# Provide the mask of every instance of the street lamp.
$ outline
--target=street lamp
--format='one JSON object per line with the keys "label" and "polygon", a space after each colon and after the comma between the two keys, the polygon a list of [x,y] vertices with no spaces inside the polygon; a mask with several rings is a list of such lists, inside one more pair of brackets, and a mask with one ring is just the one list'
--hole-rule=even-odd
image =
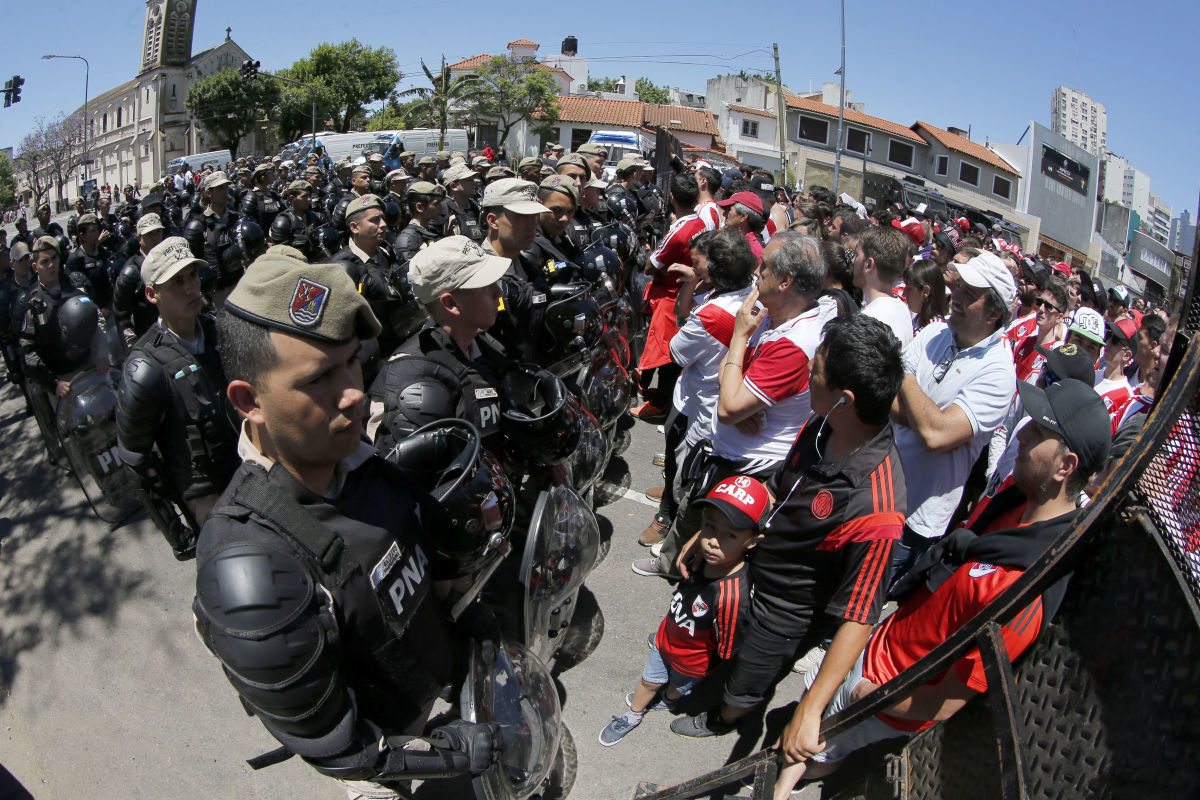
{"label": "street lamp", "polygon": [[846,52],[845,45],[845,0],[841,0],[841,65],[837,73],[840,77],[839,114],[837,137],[837,144],[835,154],[834,193],[836,197],[839,186],[841,158],[843,146],[842,142],[844,122],[845,100],[845,57]]}
{"label": "street lamp", "polygon": [[84,117],[83,121],[84,155],[83,161],[84,171],[84,181],[88,180],[88,167],[90,160],[88,146],[88,129],[90,125],[90,120],[88,114],[88,86],[90,74],[90,65],[85,57],[74,55],[63,55],[47,54],[40,57],[45,60],[54,59],[74,59],[83,61],[85,65],[85,91],[83,111]]}

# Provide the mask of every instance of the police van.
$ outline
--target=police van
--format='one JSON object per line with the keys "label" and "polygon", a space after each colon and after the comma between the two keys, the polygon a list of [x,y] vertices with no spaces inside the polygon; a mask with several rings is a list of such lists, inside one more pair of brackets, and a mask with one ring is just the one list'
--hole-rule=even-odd
{"label": "police van", "polygon": [[608,154],[604,171],[604,180],[611,181],[615,176],[616,165],[626,156],[636,156],[648,159],[653,146],[652,141],[639,133],[620,131],[595,131],[590,136],[587,142],[599,144],[607,149]]}
{"label": "police van", "polygon": [[400,167],[400,153],[407,151],[413,152],[418,160],[423,155],[432,155],[441,150],[466,153],[469,147],[466,129],[447,129],[444,133],[444,146],[438,147],[443,133],[437,128],[423,128],[419,129],[377,132],[375,140],[368,149],[382,154],[386,167],[389,171]]}
{"label": "police van", "polygon": [[[377,136],[377,132],[351,132],[347,133],[326,132],[317,134],[316,143],[318,148],[323,150],[333,164],[348,156],[352,161],[364,156],[370,151],[372,143]],[[283,148],[280,154],[285,160],[290,159],[298,164],[303,163],[312,148],[313,138],[310,134]]]}
{"label": "police van", "polygon": [[224,170],[226,164],[233,160],[229,149],[224,149],[189,155],[174,159],[168,163],[160,178],[173,177],[177,172],[186,171],[189,167],[193,172],[197,172],[207,165],[212,165],[215,170]]}

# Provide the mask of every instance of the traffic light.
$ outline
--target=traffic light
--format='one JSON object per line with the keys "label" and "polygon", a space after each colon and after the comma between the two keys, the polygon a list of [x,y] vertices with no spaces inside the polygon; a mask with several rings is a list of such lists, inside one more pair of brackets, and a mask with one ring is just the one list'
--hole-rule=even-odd
{"label": "traffic light", "polygon": [[18,75],[14,75],[11,81],[11,103],[16,103],[20,101],[21,86],[24,84],[25,80]]}
{"label": "traffic light", "polygon": [[7,80],[3,89],[4,97],[4,107],[7,108],[11,106],[12,80]]}
{"label": "traffic light", "polygon": [[240,74],[243,79],[249,80],[255,78],[261,65],[260,61],[248,59],[242,62]]}

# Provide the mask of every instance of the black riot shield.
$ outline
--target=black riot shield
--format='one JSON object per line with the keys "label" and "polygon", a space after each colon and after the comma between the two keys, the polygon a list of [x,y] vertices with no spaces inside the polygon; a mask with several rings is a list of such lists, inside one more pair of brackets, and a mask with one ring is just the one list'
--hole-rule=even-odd
{"label": "black riot shield", "polygon": [[499,725],[499,755],[496,765],[473,781],[478,800],[524,800],[537,792],[545,796],[565,796],[570,787],[552,786],[555,772],[574,772],[555,768],[563,756],[563,742],[570,737],[561,721],[561,710],[555,685],[545,665],[529,651],[516,642],[473,642],[468,675],[461,691],[460,704],[464,720],[477,723],[493,722]]}
{"label": "black riot shield", "polygon": [[70,393],[59,402],[57,413],[58,433],[72,471],[93,510],[100,519],[111,524],[121,522],[139,507],[137,480],[132,473],[124,468],[117,451],[116,407],[117,401],[113,373],[98,374],[88,370],[72,378]]}
{"label": "black riot shield", "polygon": [[519,570],[519,581],[523,589],[523,621],[524,643],[537,657],[549,661],[561,641],[561,633],[570,623],[579,589],[598,560],[600,541],[599,526],[589,505],[568,485],[556,485],[540,493],[532,515]]}

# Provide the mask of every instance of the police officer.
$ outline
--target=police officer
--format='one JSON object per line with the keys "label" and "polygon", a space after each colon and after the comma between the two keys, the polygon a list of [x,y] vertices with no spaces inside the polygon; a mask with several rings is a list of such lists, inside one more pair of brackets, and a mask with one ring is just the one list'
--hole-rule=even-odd
{"label": "police officer", "polygon": [[[91,363],[99,375],[108,369],[107,345],[100,322],[99,310],[89,296],[89,285],[82,274],[62,270],[59,243],[54,237],[43,236],[34,243],[33,266],[38,282],[20,295],[13,307],[13,327],[23,351],[23,371],[29,381],[52,396],[65,397],[69,394],[72,375]],[[60,320],[60,311],[65,308],[70,317]]]}
{"label": "police officer", "polygon": [[79,219],[77,238],[78,244],[66,260],[66,272],[83,273],[87,278],[92,290],[90,295],[101,309],[109,309],[112,304],[112,282],[108,272],[108,266],[111,255],[100,243],[101,230],[96,215],[86,214]]}
{"label": "police officer", "polygon": [[310,185],[310,209],[317,217],[321,224],[329,222],[329,212],[330,196],[326,186],[325,174],[319,166],[311,165],[305,168],[304,180]]}
{"label": "police officer", "polygon": [[448,523],[441,508],[361,440],[365,403],[357,350],[381,328],[349,277],[336,265],[309,265],[270,251],[255,262],[229,298],[217,329],[222,341],[240,343],[221,350],[230,401],[243,420],[239,450],[243,461],[201,532],[197,549],[196,627],[245,705],[286,749],[363,796],[399,799],[403,780],[483,772],[491,762],[495,726],[452,721],[423,736],[432,704],[452,677],[455,650],[463,636],[448,623],[440,599],[447,598],[456,568],[438,555],[432,536]]}
{"label": "police officer", "polygon": [[[203,304],[198,269],[204,262],[194,256],[183,237],[171,237],[152,248],[142,263],[141,278],[147,299],[158,310],[158,319],[137,341],[126,360],[117,400],[118,454],[140,476],[149,501],[146,505],[180,561],[193,557],[198,529],[238,466],[236,433],[225,398],[225,378],[218,354],[216,325],[212,317],[201,313]],[[185,527],[174,514],[159,511],[171,502],[184,506],[189,522]]]}
{"label": "police officer", "polygon": [[591,241],[591,235],[606,225],[611,221],[611,214],[607,206],[602,201],[604,193],[609,184],[601,179],[593,178],[582,187],[580,195],[580,205],[576,212],[576,220],[588,228],[588,236],[587,241]]}
{"label": "police officer", "polygon": [[367,155],[367,164],[370,169],[370,182],[369,191],[373,194],[381,196],[387,192],[384,184],[385,170],[384,160],[381,154],[377,152],[372,152]]}
{"label": "police officer", "polygon": [[74,201],[74,212],[68,220],[66,231],[69,238],[73,240],[77,233],[78,220],[86,213],[86,205],[84,200],[81,196]]}
{"label": "police officer", "polygon": [[416,171],[415,176],[418,181],[426,181],[432,183],[436,182],[438,165],[436,158],[431,155],[425,155],[416,161]]}
{"label": "police officer", "polygon": [[[0,344],[7,373],[7,380],[24,390],[25,380],[16,340],[11,322],[15,306],[19,298],[37,283],[37,277],[32,266],[32,255],[27,245],[23,242],[15,242],[7,252],[10,268],[0,279]],[[27,396],[26,398],[27,411],[31,411]]]}
{"label": "police officer", "polygon": [[525,157],[518,163],[517,176],[524,180],[530,181],[536,183],[540,183],[541,177],[541,169],[543,165],[541,159],[534,157]]}
{"label": "police officer", "polygon": [[364,344],[361,356],[367,373],[373,377],[380,359],[384,359],[424,321],[424,312],[412,298],[406,270],[385,243],[388,229],[384,213],[384,204],[377,196],[369,194],[351,201],[347,209],[347,225],[350,236],[347,246],[335,254],[332,259],[349,275],[384,327],[379,336]]}
{"label": "police officer", "polygon": [[602,178],[608,154],[607,149],[601,145],[593,142],[586,142],[578,147],[576,152],[581,155],[588,164],[591,171],[590,177],[595,178]]}
{"label": "police officer", "polygon": [[285,189],[285,200],[289,202],[289,207],[277,215],[272,223],[267,239],[273,244],[286,244],[300,251],[309,260],[314,260],[309,235],[320,223],[320,219],[310,209],[312,188],[309,182],[302,180],[295,180]]}
{"label": "police officer", "polygon": [[240,216],[228,207],[228,197],[230,181],[224,172],[218,170],[206,177],[200,187],[207,205],[200,214],[192,216],[185,225],[183,234],[196,257],[201,259],[217,271],[217,283],[223,287],[231,286],[239,277],[232,265],[222,263],[223,255],[234,241],[235,230]]}
{"label": "police officer", "polygon": [[396,256],[401,263],[408,261],[419,250],[438,238],[438,234],[432,228],[432,224],[441,220],[443,216],[443,201],[446,195],[445,189],[440,185],[422,180],[409,185],[406,197],[406,207],[410,222],[396,238],[395,245]]}
{"label": "police officer", "polygon": [[40,204],[36,210],[36,214],[39,225],[32,232],[32,238],[36,240],[44,236],[52,236],[56,237],[64,235],[62,227],[56,222],[51,222],[51,210],[49,204]]}
{"label": "police officer", "polygon": [[240,212],[245,198],[252,188],[252,171],[248,168],[243,166],[239,166],[236,171],[236,181],[230,186],[229,195],[229,203],[233,210]]}
{"label": "police officer", "polygon": [[275,173],[274,168],[271,164],[264,163],[257,166],[252,174],[252,189],[243,197],[241,209],[242,215],[256,222],[264,231],[269,229],[275,217],[283,208],[283,204],[270,187]]}
{"label": "police officer", "polygon": [[12,238],[12,243],[22,242],[32,249],[33,244],[35,240],[28,228],[28,221],[22,212],[14,221],[16,232]]}
{"label": "police officer", "polygon": [[115,213],[118,219],[124,218],[128,220],[131,224],[136,223],[140,210],[140,205],[138,202],[134,188],[130,183],[123,188],[124,200],[117,208]]}
{"label": "police officer", "polygon": [[401,167],[411,175],[416,173],[416,154],[412,151],[402,151],[399,157]]}
{"label": "police officer", "polygon": [[166,229],[157,213],[145,213],[138,219],[137,230],[138,252],[125,261],[114,282],[113,303],[117,328],[127,346],[132,346],[150,327],[158,318],[159,312],[155,304],[147,298],[142,277],[142,267],[147,254],[166,237]]}
{"label": "police officer", "polygon": [[410,176],[404,169],[400,168],[390,171],[385,177],[384,182],[388,193],[381,198],[385,205],[385,216],[387,217],[390,236],[390,242],[394,244],[396,235],[407,226],[409,219],[405,199]]}
{"label": "police officer", "polygon": [[346,209],[355,198],[363,197],[374,194],[370,191],[370,167],[365,164],[355,165],[351,170],[349,189],[339,200],[332,213],[332,221],[335,227],[342,233],[346,233]]}
{"label": "police officer", "polygon": [[113,232],[117,230],[119,224],[119,220],[115,214],[111,213],[111,198],[107,195],[101,195],[96,202],[96,209],[95,213],[100,225],[102,233],[102,242]]}
{"label": "police officer", "polygon": [[486,236],[480,224],[481,207],[476,199],[476,173],[464,164],[456,164],[445,170],[444,177],[447,195],[442,204],[446,235],[454,236],[462,235],[480,243]]}
{"label": "police officer", "polygon": [[386,451],[407,434],[433,421],[454,417],[470,421],[480,430],[484,446],[494,454],[501,454],[501,412],[498,388],[502,377],[512,364],[500,343],[485,332],[496,322],[501,291],[499,282],[512,262],[489,254],[467,237],[456,235],[438,241],[416,254],[409,264],[409,276],[416,298],[429,312],[431,323],[407,340],[381,368],[370,388],[371,412],[368,434],[382,451]]}
{"label": "police officer", "polygon": [[555,283],[559,271],[567,268],[567,264],[577,264],[581,250],[566,233],[572,224],[579,200],[579,186],[572,178],[559,174],[545,179],[539,186],[538,201],[549,210],[538,218],[538,229],[533,244],[525,254],[528,260],[539,265],[545,274],[548,283]]}

